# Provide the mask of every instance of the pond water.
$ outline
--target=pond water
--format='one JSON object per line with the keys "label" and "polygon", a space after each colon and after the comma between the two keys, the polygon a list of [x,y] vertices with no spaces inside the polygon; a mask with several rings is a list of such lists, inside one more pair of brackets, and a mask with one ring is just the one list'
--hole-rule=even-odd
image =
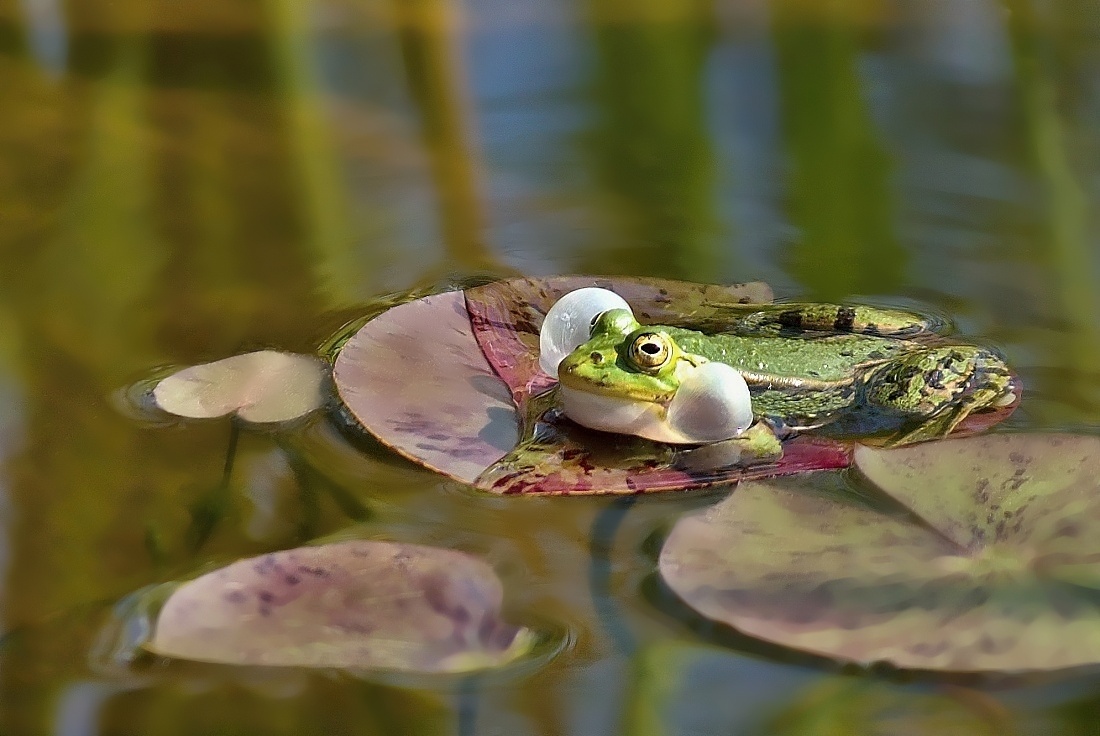
{"label": "pond water", "polygon": [[[485,497],[371,446],[354,446],[320,422],[286,435],[246,431],[234,442],[229,420],[154,426],[120,410],[117,392],[160,367],[191,364],[268,346],[309,353],[380,295],[455,276],[580,273],[648,275],[718,283],[764,279],[782,296],[923,306],[953,315],[960,334],[1000,349],[1022,378],[1025,397],[1010,426],[1093,432],[1100,422],[1100,1],[748,0],[728,3],[601,0],[470,0],[146,3],[127,0],[0,2],[0,682],[0,734],[569,734],[1096,733],[1100,723],[1100,682],[1093,672],[1041,678],[930,679],[848,670],[697,625],[653,591],[654,548],[676,516],[720,499],[725,491],[628,501],[596,498],[538,499]],[[491,562],[506,584],[510,617],[567,634],[564,650],[548,661],[469,678],[390,677],[307,670],[262,670],[123,657],[109,633],[113,609],[133,591],[252,555],[351,530],[357,536],[427,543],[472,552]]]}

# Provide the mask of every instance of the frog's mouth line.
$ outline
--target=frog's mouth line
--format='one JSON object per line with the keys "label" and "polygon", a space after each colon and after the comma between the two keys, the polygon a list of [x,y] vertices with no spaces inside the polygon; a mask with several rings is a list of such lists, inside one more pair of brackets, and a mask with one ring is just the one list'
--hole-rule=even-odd
{"label": "frog's mouth line", "polygon": [[[577,367],[564,361],[559,367],[557,375],[560,385],[568,388],[579,393],[611,399],[619,399],[623,401],[654,404],[667,407],[674,396],[675,391],[660,391],[653,386],[637,389],[628,384],[624,385],[606,386],[595,380],[579,376],[572,371]],[[634,374],[644,380],[644,374]]]}
{"label": "frog's mouth line", "polygon": [[560,383],[559,394],[564,414],[575,422],[589,428],[613,433],[634,435],[660,442],[676,444],[697,444],[697,441],[689,439],[669,426],[666,405],[658,402],[596,393],[586,389],[578,389]]}

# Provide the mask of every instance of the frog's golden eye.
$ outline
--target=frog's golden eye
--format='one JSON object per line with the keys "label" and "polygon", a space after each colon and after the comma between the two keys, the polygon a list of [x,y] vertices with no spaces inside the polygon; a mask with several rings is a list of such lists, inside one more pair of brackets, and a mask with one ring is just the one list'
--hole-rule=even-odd
{"label": "frog's golden eye", "polygon": [[671,352],[669,342],[664,336],[657,333],[647,332],[639,335],[634,339],[629,348],[628,353],[628,359],[641,369],[648,370],[653,370],[661,368],[668,362]]}

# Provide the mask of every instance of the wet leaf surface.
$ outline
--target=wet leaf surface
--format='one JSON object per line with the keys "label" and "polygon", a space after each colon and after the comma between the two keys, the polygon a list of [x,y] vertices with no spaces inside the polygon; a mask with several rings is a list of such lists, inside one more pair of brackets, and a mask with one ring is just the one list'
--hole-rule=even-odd
{"label": "wet leaf surface", "polygon": [[334,362],[334,380],[341,400],[358,422],[385,444],[419,464],[468,483],[513,448],[519,439],[519,425],[509,391],[488,365],[472,333],[462,292],[454,290],[397,306],[368,323],[347,341]]}
{"label": "wet leaf surface", "polygon": [[358,668],[430,673],[464,671],[507,663],[526,652],[533,642],[532,632],[501,620],[502,585],[489,565],[464,553],[426,546],[359,540],[283,551],[243,560],[181,585],[166,602],[159,615],[149,649],[164,656],[226,664]]}
{"label": "wet leaf surface", "polygon": [[659,562],[662,579],[693,609],[751,635],[821,655],[861,663],[884,661],[903,668],[963,671],[1014,671],[1058,669],[1100,663],[1100,496],[1100,438],[1063,435],[995,435],[940,441],[891,450],[858,447],[856,465],[885,495],[875,499],[854,494],[840,475],[828,473],[742,484],[729,498],[707,511],[680,519],[664,544]]}
{"label": "wet leaf surface", "polygon": [[322,388],[327,371],[323,363],[314,357],[266,350],[240,355],[183,369],[161,380],[152,391],[157,407],[175,415],[191,418],[210,418],[235,413],[243,420],[256,423],[288,421],[300,417],[321,406],[324,400]]}

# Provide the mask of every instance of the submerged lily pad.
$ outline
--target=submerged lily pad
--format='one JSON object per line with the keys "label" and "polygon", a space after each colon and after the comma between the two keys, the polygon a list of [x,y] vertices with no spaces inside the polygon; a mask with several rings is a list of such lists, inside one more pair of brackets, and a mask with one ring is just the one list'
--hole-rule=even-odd
{"label": "submerged lily pad", "polygon": [[1013,434],[954,439],[890,450],[859,447],[856,466],[885,496],[877,502],[853,493],[838,473],[742,484],[729,498],[709,510],[680,519],[663,546],[659,562],[661,577],[692,609],[750,635],[828,657],[862,663],[884,661],[903,668],[963,671],[1013,671],[1058,669],[1100,663],[1100,437]]}
{"label": "submerged lily pad", "polygon": [[185,368],[161,380],[151,392],[158,407],[169,413],[188,418],[210,418],[235,413],[243,420],[258,423],[280,422],[298,418],[321,406],[324,400],[322,388],[326,372],[324,364],[315,357],[265,350],[235,356],[209,363]]}
{"label": "submerged lily pad", "polygon": [[147,648],[160,655],[226,664],[359,668],[420,672],[458,672],[504,664],[529,651],[535,636],[528,630],[501,620],[502,585],[489,565],[464,553],[424,546],[377,541],[356,540],[278,552],[240,561],[181,585],[166,602],[157,619],[154,635]]}

